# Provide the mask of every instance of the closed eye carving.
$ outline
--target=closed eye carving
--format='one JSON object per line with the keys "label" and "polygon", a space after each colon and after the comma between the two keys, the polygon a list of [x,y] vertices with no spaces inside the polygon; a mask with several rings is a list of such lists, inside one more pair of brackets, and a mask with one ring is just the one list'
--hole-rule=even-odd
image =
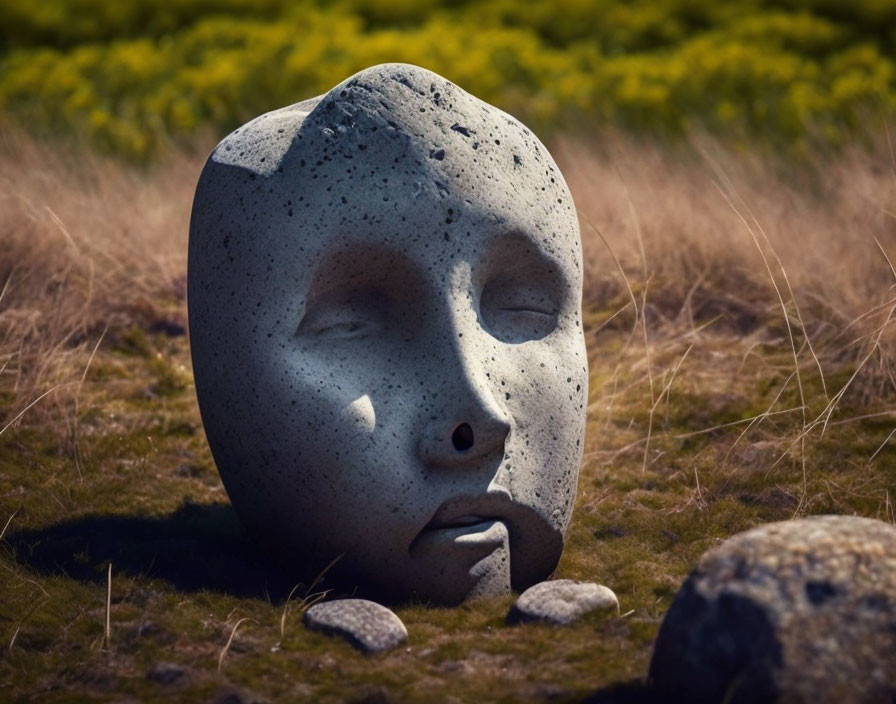
{"label": "closed eye carving", "polygon": [[387,318],[387,302],[384,296],[375,291],[363,290],[346,294],[335,292],[311,301],[297,331],[298,336],[311,340],[341,341],[367,338],[377,334],[383,329]]}
{"label": "closed eye carving", "polygon": [[499,308],[500,311],[511,313],[529,313],[531,314],[548,316],[553,315],[554,311],[545,307],[538,307],[534,305],[506,305]]}
{"label": "closed eye carving", "polygon": [[505,342],[516,343],[540,339],[544,337],[554,330],[557,324],[557,305],[542,281],[536,283],[516,280],[516,277],[498,277],[486,282],[480,298],[480,313],[484,325],[491,335]]}
{"label": "closed eye carving", "polygon": [[542,339],[557,329],[563,311],[569,311],[576,303],[574,290],[561,261],[546,244],[542,235],[537,237],[524,230],[511,230],[495,239],[476,276],[476,283],[479,288],[478,312],[481,326],[497,339],[510,344],[518,344]]}
{"label": "closed eye carving", "polygon": [[311,330],[311,334],[317,337],[325,337],[329,339],[347,339],[366,336],[376,328],[369,321],[355,318],[337,319],[320,320]]}

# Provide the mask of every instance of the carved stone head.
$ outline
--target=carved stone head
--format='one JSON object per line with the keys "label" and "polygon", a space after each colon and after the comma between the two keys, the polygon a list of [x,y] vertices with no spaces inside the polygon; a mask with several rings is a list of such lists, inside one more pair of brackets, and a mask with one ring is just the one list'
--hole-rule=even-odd
{"label": "carved stone head", "polygon": [[320,97],[262,115],[226,137],[209,157],[195,195],[189,246],[189,318],[196,387],[208,442],[235,510],[253,535],[297,568],[318,569],[337,557],[342,576],[393,599],[415,598],[442,603],[525,588],[551,574],[559,559],[574,502],[583,442],[588,370],[581,321],[582,261],[576,211],[566,185],[548,151],[522,123],[424,68],[388,63],[358,73]]}

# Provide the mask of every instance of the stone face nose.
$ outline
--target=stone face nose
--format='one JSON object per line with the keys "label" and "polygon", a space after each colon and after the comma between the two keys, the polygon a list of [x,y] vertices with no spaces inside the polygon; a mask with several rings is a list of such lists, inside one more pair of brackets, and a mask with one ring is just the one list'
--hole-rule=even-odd
{"label": "stone face nose", "polygon": [[472,463],[503,451],[506,439],[510,431],[510,422],[502,412],[494,406],[483,404],[477,406],[468,406],[461,411],[431,420],[426,426],[418,446],[418,453],[422,461],[428,465],[445,466],[459,466]]}
{"label": "stone face nose", "polygon": [[464,452],[472,448],[475,443],[475,436],[472,427],[466,422],[458,426],[452,434],[452,444],[457,451]]}
{"label": "stone face nose", "polygon": [[428,465],[450,466],[473,463],[487,456],[502,453],[511,428],[510,416],[497,401],[484,367],[487,356],[481,342],[469,328],[465,328],[466,336],[462,336],[455,330],[448,333],[454,341],[448,356],[439,356],[434,371],[442,378],[435,404],[431,408],[431,413],[425,425],[418,449],[421,460]]}

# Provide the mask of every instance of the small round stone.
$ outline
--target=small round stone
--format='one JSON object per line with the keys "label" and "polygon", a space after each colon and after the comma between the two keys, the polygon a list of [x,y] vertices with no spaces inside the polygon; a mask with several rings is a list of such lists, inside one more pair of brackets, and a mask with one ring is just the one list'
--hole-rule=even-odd
{"label": "small round stone", "polygon": [[876,520],[851,516],[822,516],[765,525],[735,536],[703,556],[681,588],[664,619],[655,646],[649,679],[664,701],[713,702],[839,702],[853,704],[896,701],[896,527]]}
{"label": "small round stone", "polygon": [[619,609],[618,599],[612,590],[603,585],[566,579],[540,582],[522,593],[508,615],[507,621],[512,624],[530,621],[541,621],[561,625],[567,625],[595,610]]}
{"label": "small round stone", "polygon": [[355,647],[366,653],[377,653],[391,649],[407,640],[407,630],[398,616],[389,609],[377,603],[361,599],[344,599],[316,604],[304,613],[304,624],[310,629],[345,638]]}

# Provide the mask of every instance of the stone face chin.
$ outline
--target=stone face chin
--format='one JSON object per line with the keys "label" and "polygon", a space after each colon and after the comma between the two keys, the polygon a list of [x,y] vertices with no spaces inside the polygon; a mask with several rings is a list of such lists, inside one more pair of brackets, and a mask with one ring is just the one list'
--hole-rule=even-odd
{"label": "stone face chin", "polygon": [[312,573],[337,558],[343,576],[394,599],[415,598],[445,603],[527,587],[545,578],[558,563],[573,505],[584,434],[587,366],[580,315],[582,267],[577,215],[564,180],[544,146],[519,122],[426,69],[389,63],[361,71],[322,96],[258,117],[223,140],[209,158],[197,188],[191,224],[188,272],[190,331],[197,393],[208,440],[232,503],[246,526],[266,546]]}

